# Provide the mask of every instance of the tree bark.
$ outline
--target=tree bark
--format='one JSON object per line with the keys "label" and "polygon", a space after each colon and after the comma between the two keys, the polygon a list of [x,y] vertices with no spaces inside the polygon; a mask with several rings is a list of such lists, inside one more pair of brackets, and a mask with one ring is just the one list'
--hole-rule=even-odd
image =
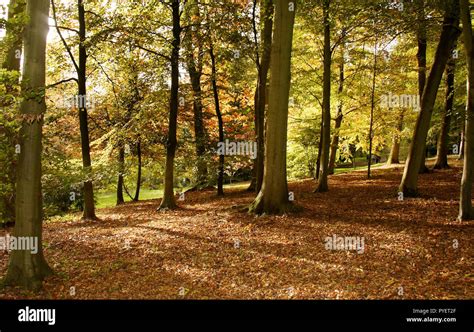
{"label": "tree bark", "polygon": [[426,140],[429,128],[434,105],[437,93],[444,69],[448,60],[455,41],[459,34],[459,6],[457,0],[450,0],[446,5],[443,26],[432,69],[428,78],[421,101],[421,109],[416,124],[414,133],[406,163],[402,180],[399,188],[399,192],[403,192],[406,197],[415,196],[418,194],[417,185],[418,176],[426,146]]}
{"label": "tree bark", "polygon": [[[219,142],[222,143],[224,142],[224,131],[222,114],[220,108],[219,93],[217,83],[217,75],[216,62],[212,40],[211,39],[209,51],[211,60],[211,79],[216,115],[218,119]],[[223,185],[224,179],[224,168],[225,158],[224,154],[220,154],[219,158],[217,192],[218,197],[224,195]]]}
{"label": "tree bark", "polygon": [[330,4],[330,0],[323,0],[323,13],[324,37],[323,84],[322,118],[322,144],[320,164],[320,168],[317,187],[314,192],[327,192],[329,189],[328,184],[330,143],[331,137],[330,133],[331,115],[330,103],[331,87],[331,62],[330,27],[330,19],[329,14]]}
{"label": "tree bark", "polygon": [[35,290],[40,289],[44,278],[53,273],[44,258],[42,244],[42,199],[41,176],[42,135],[43,117],[46,110],[44,93],[45,89],[45,71],[46,61],[45,57],[48,28],[49,0],[27,0],[26,11],[30,19],[26,29],[24,43],[25,55],[24,62],[22,91],[25,98],[21,103],[20,112],[23,120],[20,134],[21,148],[18,166],[18,178],[16,190],[16,223],[12,236],[19,237],[33,237],[37,239],[38,250],[35,254],[28,250],[15,250],[11,252],[6,276],[4,281],[6,285],[19,286]]}
{"label": "tree bark", "polygon": [[466,51],[466,56],[468,79],[466,117],[465,136],[463,173],[461,183],[460,197],[459,220],[470,220],[474,219],[474,210],[472,206],[472,184],[474,157],[474,45],[470,8],[470,4],[468,0],[460,0],[461,14],[463,29],[464,46]]}
{"label": "tree bark", "polygon": [[265,150],[264,177],[262,187],[256,198],[249,208],[250,212],[258,214],[278,214],[287,212],[291,207],[288,196],[287,173],[286,169],[287,145],[288,111],[289,93],[291,81],[291,59],[294,19],[295,21],[296,2],[285,0],[276,0],[275,12],[274,35],[271,58],[271,73],[269,107],[267,118],[267,126],[265,144]]}
{"label": "tree bark", "polygon": [[455,60],[452,54],[450,58],[446,67],[446,92],[444,113],[442,115],[442,120],[440,132],[438,137],[437,146],[437,158],[433,169],[444,169],[449,168],[448,161],[448,147],[449,133],[452,113],[453,113],[454,94],[455,68]]}
{"label": "tree bark", "polygon": [[181,29],[180,18],[180,0],[172,0],[171,6],[172,8],[173,26],[172,30],[173,34],[171,64],[171,80],[170,103],[169,128],[168,132],[167,149],[164,184],[164,192],[162,201],[160,205],[159,209],[174,209],[177,207],[174,195],[174,161],[177,144],[177,120],[179,101],[179,62],[180,40]]}
{"label": "tree bark", "polygon": [[371,110],[370,114],[369,135],[369,153],[367,175],[368,179],[372,178],[371,177],[372,151],[373,147],[373,135],[374,137],[373,130],[374,121],[375,99],[376,80],[377,70],[377,37],[374,43],[374,49],[373,72],[372,80],[371,99]]}

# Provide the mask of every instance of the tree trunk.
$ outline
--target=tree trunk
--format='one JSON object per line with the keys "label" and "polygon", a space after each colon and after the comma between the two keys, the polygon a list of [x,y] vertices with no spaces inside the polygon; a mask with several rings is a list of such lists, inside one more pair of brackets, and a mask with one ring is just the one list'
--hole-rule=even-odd
{"label": "tree trunk", "polygon": [[[339,82],[338,91],[339,99],[337,107],[337,113],[335,121],[335,129],[331,144],[331,147],[329,161],[329,174],[334,174],[336,154],[338,149],[339,139],[339,131],[342,124],[343,118],[343,104],[341,96],[344,88],[345,74],[345,60],[344,56],[345,50],[345,45],[346,44],[342,43],[340,50],[341,61],[339,67]],[[345,35],[345,30],[342,34]]]}
{"label": "tree trunk", "polygon": [[398,164],[400,163],[399,159],[400,147],[400,135],[403,129],[404,112],[401,112],[397,123],[396,132],[393,137],[393,139],[391,151],[389,157],[387,161],[387,165]]}
{"label": "tree trunk", "polygon": [[123,142],[119,142],[118,155],[118,170],[119,172],[118,177],[116,197],[116,205],[119,205],[124,204],[123,188],[124,184],[124,180],[125,158],[125,152]]}
{"label": "tree trunk", "polygon": [[[87,55],[85,43],[86,41],[86,31],[85,12],[83,0],[78,0],[79,37],[80,41],[79,48],[78,81],[78,99],[83,101],[82,105],[79,103],[79,116],[80,126],[82,155],[83,167],[90,176],[92,169],[91,165],[90,148],[88,122],[88,118],[86,104],[87,95],[86,88],[86,69]],[[84,203],[83,219],[88,220],[96,220],[93,187],[92,181],[88,178],[84,183],[83,191]]]}
{"label": "tree trunk", "polygon": [[459,220],[470,220],[474,219],[474,210],[472,206],[472,181],[474,158],[474,48],[474,44],[471,20],[470,5],[469,0],[460,0],[461,7],[463,30],[463,36],[466,53],[466,57],[468,78],[468,82],[465,135],[464,157],[463,172],[461,183],[460,199]]}
{"label": "tree trunk", "polygon": [[256,176],[255,190],[258,194],[260,190],[263,182],[265,145],[264,139],[265,131],[265,118],[266,94],[271,55],[273,16],[274,9],[273,0],[262,0],[263,6],[262,11],[264,24],[261,35],[262,53],[261,61],[258,67],[258,82],[255,103],[255,121],[257,145]]}
{"label": "tree trunk", "polygon": [[[425,0],[416,0],[417,14],[417,36],[418,50],[417,54],[418,70],[418,87],[420,99],[421,100],[426,83],[426,70],[427,65],[426,61],[427,45],[426,21],[425,12]],[[422,154],[422,159],[420,165],[419,173],[422,174],[429,172],[429,170],[425,162],[426,156],[426,152]]]}
{"label": "tree trunk", "polygon": [[[218,119],[219,142],[222,143],[224,142],[224,131],[222,114],[220,108],[219,93],[217,83],[217,74],[216,63],[213,44],[211,40],[209,51],[211,59],[211,79],[216,115]],[[219,155],[218,177],[218,181],[217,196],[224,196],[223,186],[224,178],[224,166],[225,158],[224,154]]]}
{"label": "tree trunk", "polygon": [[181,30],[180,19],[180,0],[172,0],[173,32],[171,63],[171,80],[170,103],[169,128],[168,134],[165,173],[163,198],[161,203],[159,209],[174,209],[177,207],[174,195],[174,161],[177,144],[177,121],[179,97],[179,61],[180,39]]}
{"label": "tree trunk", "polygon": [[367,176],[369,180],[371,177],[372,151],[373,147],[373,135],[374,137],[373,130],[374,121],[375,99],[376,80],[377,70],[377,38],[375,39],[374,48],[373,73],[372,81],[371,98],[371,110],[370,114],[369,135],[369,150]]}
{"label": "tree trunk", "polygon": [[330,18],[329,16],[330,0],[323,0],[323,13],[324,35],[324,56],[323,65],[324,69],[323,76],[323,90],[322,113],[322,144],[320,164],[320,168],[317,187],[315,192],[325,192],[329,190],[328,185],[330,141],[331,139],[330,130],[331,118],[330,105],[331,83],[331,62],[330,27]]}
{"label": "tree trunk", "polygon": [[447,6],[444,19],[443,26],[432,69],[427,81],[421,102],[421,110],[418,117],[403,176],[401,183],[399,187],[399,192],[403,192],[406,197],[417,195],[417,182],[423,156],[425,152],[426,140],[429,128],[434,105],[437,93],[444,69],[448,60],[455,41],[460,33],[459,28],[459,10],[458,1],[452,0],[445,5]]}
{"label": "tree trunk", "polygon": [[[42,244],[42,199],[41,176],[42,134],[43,117],[46,110],[44,94],[45,90],[45,57],[48,28],[49,0],[28,0],[26,10],[30,20],[26,28],[24,44],[25,53],[23,73],[23,82],[22,91],[26,97],[21,104],[20,111],[23,120],[20,134],[21,146],[18,167],[18,180],[16,190],[16,223],[12,236],[19,237],[35,237],[38,245],[37,254],[27,250],[15,250],[11,252],[5,281],[5,285],[18,286],[36,290],[41,288],[43,279],[53,273],[44,258]],[[36,98],[26,96],[35,94]]]}
{"label": "tree trunk", "polygon": [[454,96],[455,64],[455,60],[452,54],[446,68],[446,93],[444,114],[442,116],[442,120],[441,129],[438,137],[437,146],[437,158],[433,169],[442,169],[449,168],[448,161],[448,146],[449,134],[451,118],[453,110]]}
{"label": "tree trunk", "polygon": [[142,169],[142,161],[141,142],[141,138],[138,138],[137,145],[137,153],[138,163],[137,178],[135,195],[134,196],[133,201],[139,201],[139,197],[141,185]]}
{"label": "tree trunk", "polygon": [[318,145],[318,154],[317,158],[316,165],[315,179],[318,180],[319,178],[321,167],[321,157],[323,146],[323,121],[321,118],[320,129],[320,133]]}
{"label": "tree trunk", "polygon": [[196,173],[197,187],[205,186],[208,172],[205,158],[207,137],[204,125],[203,116],[202,93],[201,81],[203,65],[203,41],[199,31],[201,22],[199,8],[197,1],[190,2],[191,10],[191,16],[189,19],[193,25],[190,35],[185,42],[187,58],[187,66],[193,92],[194,134],[195,132],[195,149],[197,158]]}
{"label": "tree trunk", "polygon": [[264,177],[262,187],[256,198],[249,208],[249,211],[258,214],[274,214],[285,213],[291,206],[288,196],[287,175],[286,166],[287,146],[288,110],[289,94],[291,79],[291,59],[293,31],[296,7],[296,3],[288,0],[277,0],[275,10],[274,38],[272,46],[271,63],[271,73],[269,107],[267,118],[267,125],[265,147]]}

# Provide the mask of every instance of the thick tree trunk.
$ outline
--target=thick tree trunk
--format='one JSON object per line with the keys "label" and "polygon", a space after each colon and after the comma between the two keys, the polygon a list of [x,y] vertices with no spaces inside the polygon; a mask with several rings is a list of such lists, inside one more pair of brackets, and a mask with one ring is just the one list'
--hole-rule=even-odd
{"label": "thick tree trunk", "polygon": [[448,161],[448,147],[449,133],[452,113],[453,111],[454,96],[455,64],[455,60],[452,55],[446,67],[446,93],[444,114],[442,116],[442,122],[440,132],[438,137],[437,146],[437,158],[433,169],[442,169],[449,168]]}
{"label": "thick tree trunk", "polygon": [[[41,178],[42,132],[43,118],[46,108],[44,95],[45,87],[45,56],[48,27],[49,0],[28,0],[26,10],[30,20],[26,29],[24,48],[25,52],[23,75],[23,85],[22,90],[26,98],[22,102],[20,110],[23,119],[20,136],[21,144],[21,150],[18,167],[18,180],[16,190],[16,223],[12,236],[19,237],[32,237],[37,240],[38,250],[35,254],[29,250],[13,250],[10,255],[7,273],[4,281],[6,285],[21,286],[30,289],[41,289],[43,279],[53,273],[44,258],[42,244],[42,201]],[[43,97],[26,97],[31,94]]]}
{"label": "thick tree trunk", "polygon": [[271,58],[271,73],[269,107],[267,118],[267,125],[265,145],[265,154],[264,177],[262,187],[256,198],[249,208],[249,211],[258,214],[275,214],[284,213],[290,209],[291,205],[288,195],[286,164],[289,92],[291,81],[291,59],[293,31],[296,7],[296,2],[285,0],[276,0],[275,14],[274,35]]}
{"label": "thick tree trunk", "polygon": [[[217,83],[217,75],[216,62],[213,45],[211,40],[209,51],[211,60],[211,70],[212,74],[211,79],[216,115],[218,119],[219,142],[222,143],[224,142],[224,131],[222,114],[220,108],[219,93]],[[218,197],[224,195],[223,185],[224,179],[224,169],[225,157],[222,153],[219,157],[218,175],[217,192]]]}
{"label": "thick tree trunk", "polygon": [[164,192],[162,201],[160,205],[159,209],[174,209],[177,207],[174,195],[174,161],[177,144],[177,121],[179,97],[179,62],[180,40],[181,29],[180,20],[180,0],[172,0],[173,32],[171,63],[171,80],[170,103],[169,128],[168,132],[167,149],[164,185]]}
{"label": "thick tree trunk", "polygon": [[339,141],[339,131],[342,124],[343,118],[343,104],[341,95],[343,91],[344,87],[345,75],[344,69],[345,63],[344,55],[345,51],[344,42],[341,47],[341,61],[339,67],[339,82],[338,91],[339,99],[337,107],[337,113],[335,121],[335,129],[332,140],[331,145],[329,161],[329,171],[328,169],[329,174],[334,174],[336,154],[338,149]]}
{"label": "thick tree trunk", "polygon": [[[83,0],[78,0],[79,35],[80,42],[79,47],[78,81],[78,99],[83,101],[82,105],[79,105],[79,119],[80,125],[81,141],[83,168],[90,174],[92,170],[90,152],[90,147],[87,110],[86,105],[87,94],[86,87],[86,69],[87,55],[85,41],[86,43],[86,31],[85,12]],[[84,203],[83,219],[88,220],[96,220],[93,187],[92,181],[88,179],[84,183],[83,191]]]}
{"label": "thick tree trunk", "polygon": [[[426,78],[427,64],[426,60],[427,46],[426,17],[425,16],[425,0],[416,0],[417,14],[417,36],[418,50],[417,54],[418,70],[418,87],[420,99],[421,100],[426,83]],[[429,170],[425,163],[426,155],[426,150],[422,157],[419,172],[421,174],[429,172]]]}
{"label": "thick tree trunk", "polygon": [[470,8],[470,4],[468,0],[460,0],[462,17],[464,46],[465,46],[468,78],[466,117],[465,138],[464,155],[463,176],[462,174],[460,197],[459,220],[470,220],[474,219],[474,210],[472,206],[472,184],[474,157],[474,44]]}
{"label": "thick tree trunk", "polygon": [[142,159],[141,144],[141,140],[142,139],[138,138],[137,145],[137,156],[138,160],[137,171],[137,178],[135,195],[134,196],[133,201],[139,201],[140,190],[141,186],[142,170]]}
{"label": "thick tree trunk", "polygon": [[119,205],[124,204],[124,198],[123,193],[124,181],[125,159],[125,151],[124,146],[122,141],[119,145],[118,152],[118,178],[116,196],[116,205]]}
{"label": "thick tree trunk", "polygon": [[399,187],[399,192],[403,192],[406,197],[417,195],[417,182],[423,156],[425,152],[426,140],[429,128],[434,105],[437,93],[444,69],[448,60],[455,41],[460,33],[459,28],[459,6],[457,0],[451,0],[445,5],[447,6],[444,19],[443,26],[432,69],[427,81],[421,102],[421,110],[418,117],[403,176],[401,183]]}
{"label": "thick tree trunk", "polygon": [[323,84],[322,118],[322,145],[320,163],[320,169],[318,179],[318,185],[314,192],[325,192],[329,190],[328,183],[330,142],[331,138],[330,132],[331,116],[330,102],[331,86],[331,62],[330,27],[330,18],[329,16],[330,0],[323,0],[323,13],[324,35]]}
{"label": "thick tree trunk", "polygon": [[401,112],[398,119],[397,124],[396,131],[393,137],[391,152],[387,161],[387,165],[398,164],[400,163],[399,157],[400,151],[400,136],[403,129],[404,112]]}

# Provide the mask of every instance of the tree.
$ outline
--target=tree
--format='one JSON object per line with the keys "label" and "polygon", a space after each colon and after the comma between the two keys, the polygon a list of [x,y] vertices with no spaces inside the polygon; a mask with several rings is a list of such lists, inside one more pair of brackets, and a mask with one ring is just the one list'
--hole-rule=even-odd
{"label": "tree", "polygon": [[[274,7],[273,0],[262,0],[260,8],[261,15],[260,19],[263,20],[263,27],[260,36],[260,48],[257,41],[257,34],[254,14],[254,28],[255,44],[257,45],[256,56],[257,72],[258,78],[255,96],[255,130],[257,142],[257,156],[254,165],[255,182],[251,184],[251,189],[258,193],[262,186],[264,170],[264,155],[265,151],[264,147],[265,123],[265,112],[267,97],[267,90],[268,74],[270,67],[272,36],[273,17]],[[254,7],[255,9],[256,0],[254,0]]]}
{"label": "tree", "polygon": [[163,198],[159,207],[159,209],[173,209],[177,207],[174,195],[174,161],[177,145],[177,121],[179,101],[179,57],[181,38],[180,7],[180,0],[172,0],[171,4],[172,14],[172,35],[173,33],[171,60],[171,84],[169,108],[170,108],[169,119],[168,136],[166,146],[166,160]]}
{"label": "tree", "polygon": [[[90,144],[87,105],[87,88],[86,83],[87,79],[86,74],[87,59],[86,32],[86,23],[84,3],[83,0],[78,0],[77,6],[78,10],[78,16],[79,30],[72,29],[79,37],[79,42],[78,49],[79,54],[77,63],[71,49],[62,35],[61,29],[58,25],[54,0],[51,0],[53,15],[57,31],[69,55],[77,74],[78,94],[77,98],[78,102],[78,112],[80,127],[81,147],[83,168],[89,175],[92,170],[92,166],[90,152]],[[86,179],[83,184],[84,206],[83,215],[83,219],[88,220],[96,220],[94,199],[93,184],[91,179]]]}
{"label": "tree", "polygon": [[320,155],[321,153],[320,164],[321,170],[319,171],[318,182],[315,192],[324,192],[328,191],[329,160],[331,133],[330,127],[331,123],[331,109],[330,105],[331,91],[331,66],[332,58],[330,30],[330,15],[329,13],[331,0],[323,0],[323,14],[324,36],[324,56],[323,65],[324,69],[323,76],[323,91],[322,114],[322,133]]}
{"label": "tree", "polygon": [[454,55],[452,54],[447,64],[446,69],[446,91],[445,104],[444,111],[442,115],[442,121],[437,143],[437,156],[435,164],[433,169],[442,169],[449,168],[448,161],[448,143],[451,119],[453,111],[454,98],[455,88],[454,90],[455,70],[455,62]]}
{"label": "tree", "polygon": [[27,0],[26,11],[30,19],[26,29],[24,39],[24,48],[25,54],[22,80],[22,93],[24,98],[21,104],[20,111],[22,122],[20,139],[21,143],[21,151],[18,164],[18,175],[16,193],[16,221],[13,236],[18,237],[35,237],[38,242],[38,249],[37,254],[27,250],[13,250],[10,256],[7,273],[4,281],[6,285],[21,286],[30,289],[40,289],[44,278],[52,273],[44,257],[42,247],[42,201],[41,178],[42,133],[43,117],[46,110],[45,97],[45,67],[46,47],[48,28],[49,0]]}
{"label": "tree", "polygon": [[[426,58],[427,50],[427,32],[425,10],[425,0],[416,0],[415,5],[416,9],[417,21],[416,20],[417,26],[416,35],[418,47],[417,57],[418,67],[418,85],[420,100],[422,97],[423,93],[426,83],[426,70],[427,62]],[[425,150],[423,152],[422,159],[420,165],[419,174],[427,173],[429,171],[425,164],[426,154]]]}
{"label": "tree", "polygon": [[403,192],[406,197],[415,196],[418,194],[417,184],[418,176],[425,150],[427,136],[434,105],[441,78],[455,41],[460,32],[459,29],[459,3],[455,0],[451,0],[446,2],[445,14],[444,15],[443,26],[435,56],[434,62],[428,78],[426,84],[421,101],[421,109],[416,123],[414,132],[401,183],[399,187],[399,192]]}
{"label": "tree", "polygon": [[186,62],[188,71],[190,78],[193,95],[194,132],[195,134],[195,147],[197,159],[197,187],[205,186],[208,172],[205,159],[207,136],[204,124],[203,113],[203,94],[201,84],[201,80],[203,72],[204,45],[203,40],[201,23],[201,18],[198,1],[191,1],[189,4],[189,9],[191,29],[188,33],[188,38],[184,39],[184,44],[186,51]]}
{"label": "tree", "polygon": [[472,29],[472,21],[470,9],[470,4],[468,0],[460,0],[462,27],[463,25],[463,35],[464,45],[466,53],[468,80],[465,135],[463,173],[461,182],[460,207],[458,220],[470,220],[474,219],[474,211],[472,205],[472,178],[474,159],[474,37]]}
{"label": "tree", "polygon": [[276,0],[275,5],[275,18],[271,59],[271,76],[269,98],[269,107],[267,119],[267,129],[265,147],[264,177],[262,187],[256,198],[250,207],[249,211],[258,214],[266,213],[271,214],[283,213],[291,207],[288,197],[288,192],[286,166],[286,156],[289,92],[291,81],[291,58],[293,34],[296,6],[296,2],[285,0]]}

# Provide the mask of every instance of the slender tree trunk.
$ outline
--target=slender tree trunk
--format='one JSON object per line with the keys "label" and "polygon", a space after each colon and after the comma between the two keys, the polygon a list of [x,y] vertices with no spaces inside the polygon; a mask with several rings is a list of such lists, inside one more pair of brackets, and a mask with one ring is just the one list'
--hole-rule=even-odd
{"label": "slender tree trunk", "polygon": [[455,41],[460,33],[459,26],[459,6],[457,0],[450,0],[446,5],[446,11],[439,43],[436,52],[433,66],[427,81],[421,102],[421,109],[416,123],[413,137],[406,163],[402,180],[399,188],[399,192],[403,192],[406,197],[417,195],[417,182],[423,156],[425,152],[426,140],[429,128],[434,105],[437,93],[444,69],[448,60]]}
{"label": "slender tree trunk", "polygon": [[398,164],[400,163],[399,159],[400,147],[400,142],[401,138],[400,136],[403,129],[404,112],[401,112],[398,119],[397,124],[396,131],[393,137],[393,139],[391,151],[389,157],[387,161],[387,165]]}
{"label": "slender tree trunk", "polygon": [[285,0],[276,0],[274,31],[271,59],[271,73],[269,107],[267,118],[267,126],[265,144],[265,154],[264,177],[262,187],[256,198],[249,208],[249,211],[258,214],[277,214],[284,213],[290,209],[291,205],[288,196],[287,173],[286,168],[287,146],[288,111],[289,93],[291,81],[291,59],[294,19],[295,21],[296,2]]}
{"label": "slender tree trunk", "polygon": [[[258,81],[255,99],[255,124],[257,144],[257,157],[255,162],[256,170],[255,177],[256,175],[255,190],[258,194],[260,190],[263,182],[265,145],[264,139],[265,131],[265,118],[266,94],[271,55],[272,33],[274,5],[273,4],[273,0],[262,0],[262,4],[263,8],[261,10],[263,23],[263,28],[261,33],[262,55],[260,63],[258,65]],[[259,54],[259,50],[257,50],[257,55]]]}
{"label": "slender tree trunk", "polygon": [[373,129],[374,121],[375,99],[376,80],[377,70],[377,37],[374,44],[374,50],[373,73],[372,81],[371,98],[371,110],[370,114],[369,135],[369,149],[368,168],[367,175],[369,180],[371,177],[372,152],[373,146],[373,135],[374,137]]}
{"label": "slender tree trunk", "polygon": [[470,220],[474,219],[474,210],[472,206],[472,184],[474,157],[474,44],[470,8],[470,2],[467,0],[460,0],[462,17],[464,46],[466,51],[466,56],[468,79],[468,83],[466,115],[464,158],[463,173],[461,183],[460,199],[459,220]]}
{"label": "slender tree trunk", "polygon": [[320,164],[320,173],[318,179],[318,185],[314,192],[325,192],[329,190],[328,183],[330,142],[331,138],[330,132],[331,116],[330,102],[331,86],[331,62],[330,27],[330,19],[329,14],[330,4],[330,0],[323,0],[323,13],[324,35],[324,56],[323,65],[324,69],[323,76],[323,82],[322,123],[323,128],[322,131],[322,144]]}
{"label": "slender tree trunk", "polygon": [[[48,28],[49,0],[27,0],[26,11],[30,19],[26,29],[24,49],[25,53],[22,90],[26,98],[22,102],[20,110],[23,119],[20,136],[21,144],[21,150],[18,167],[18,180],[16,190],[16,223],[12,236],[19,237],[32,237],[37,240],[38,248],[37,254],[27,250],[15,250],[11,252],[6,276],[4,281],[6,285],[19,286],[34,290],[42,288],[42,280],[53,272],[44,258],[42,244],[42,199],[41,176],[42,134],[43,117],[46,110],[44,94],[45,90],[45,57]],[[34,98],[29,97],[32,93],[36,96],[42,96]]]}
{"label": "slender tree trunk", "polygon": [[442,169],[449,168],[448,161],[448,147],[449,133],[452,113],[453,111],[454,96],[455,64],[455,60],[452,55],[446,67],[446,93],[444,114],[442,116],[442,120],[441,129],[438,137],[437,146],[437,158],[433,169]]}
{"label": "slender tree trunk", "polygon": [[141,139],[139,136],[137,143],[137,156],[138,160],[137,173],[137,178],[135,195],[134,196],[133,201],[139,201],[140,190],[141,186],[142,170],[142,160],[141,143]]}
{"label": "slender tree trunk", "polygon": [[201,81],[203,65],[203,42],[200,27],[201,21],[198,1],[192,1],[190,4],[190,12],[191,16],[189,19],[193,25],[189,38],[185,39],[185,45],[187,57],[187,66],[193,92],[194,134],[195,132],[195,148],[197,159],[196,170],[197,188],[206,185],[208,172],[205,158],[207,137],[204,124],[203,117],[202,92]]}
{"label": "slender tree trunk", "polygon": [[321,165],[321,158],[323,146],[323,131],[324,127],[323,125],[323,121],[321,118],[320,128],[320,132],[318,146],[318,154],[317,158],[316,165],[315,179],[318,180],[320,175]]}
{"label": "slender tree trunk", "polygon": [[[216,62],[213,45],[211,40],[209,51],[211,59],[211,67],[212,75],[211,80],[214,100],[216,113],[218,120],[219,142],[222,143],[224,142],[224,131],[222,114],[220,108],[219,93],[217,83],[217,75]],[[217,196],[224,196],[223,184],[224,180],[224,168],[225,158],[224,154],[219,155],[218,177],[218,181]]]}
{"label": "slender tree trunk", "polygon": [[118,177],[116,197],[116,205],[119,205],[124,204],[123,188],[124,184],[124,180],[125,158],[125,152],[123,142],[119,142],[118,155],[118,168],[119,172]]}
{"label": "slender tree trunk", "polygon": [[337,113],[335,121],[335,129],[331,144],[331,147],[329,161],[329,171],[328,169],[329,174],[334,174],[336,154],[338,149],[339,141],[339,131],[342,124],[343,118],[343,104],[341,96],[344,88],[345,74],[344,70],[345,62],[344,56],[345,48],[343,43],[341,47],[341,62],[339,66],[339,82],[338,91],[339,99],[337,107]]}
{"label": "slender tree trunk", "polygon": [[[86,78],[86,70],[87,54],[85,42],[86,42],[86,31],[85,12],[83,0],[78,0],[79,35],[80,42],[79,47],[78,81],[78,94],[80,103],[79,104],[79,116],[83,167],[87,172],[90,175],[92,171],[90,152],[89,130],[88,125],[87,103]],[[88,179],[84,182],[83,192],[84,204],[83,219],[88,220],[96,220],[93,187],[92,180]]]}
{"label": "slender tree trunk", "polygon": [[[426,75],[427,65],[426,61],[427,45],[426,21],[425,12],[425,0],[416,0],[417,14],[417,22],[418,24],[417,33],[418,53],[417,51],[418,71],[418,87],[420,99],[421,100],[426,83]],[[426,149],[425,152],[422,156],[422,160],[420,166],[419,173],[422,174],[430,172],[425,162],[426,156]]]}
{"label": "slender tree trunk", "polygon": [[180,0],[172,0],[173,32],[171,63],[171,80],[170,103],[169,128],[168,134],[165,173],[163,198],[161,203],[159,209],[174,209],[177,207],[174,195],[174,161],[177,144],[177,121],[179,97],[179,62],[180,40],[181,29],[180,20]]}

